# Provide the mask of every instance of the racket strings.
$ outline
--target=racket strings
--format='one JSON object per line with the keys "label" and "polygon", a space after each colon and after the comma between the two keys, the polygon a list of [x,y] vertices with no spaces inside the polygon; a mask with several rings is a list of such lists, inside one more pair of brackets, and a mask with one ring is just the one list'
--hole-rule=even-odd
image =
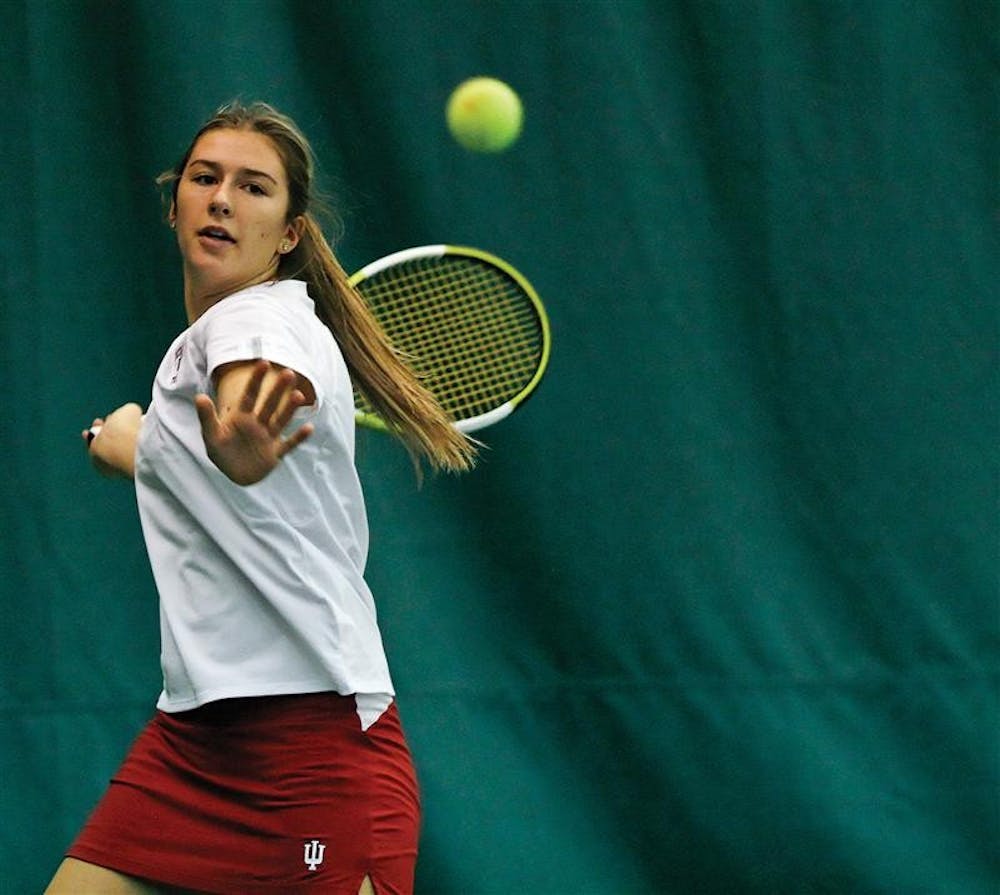
{"label": "racket strings", "polygon": [[[514,278],[495,266],[472,257],[447,256],[413,260],[388,268],[357,285],[395,346],[408,357],[447,412],[460,419],[483,413],[517,397],[532,380],[540,364],[543,348],[543,329],[534,303]],[[371,413],[371,408],[359,397],[359,407]]]}

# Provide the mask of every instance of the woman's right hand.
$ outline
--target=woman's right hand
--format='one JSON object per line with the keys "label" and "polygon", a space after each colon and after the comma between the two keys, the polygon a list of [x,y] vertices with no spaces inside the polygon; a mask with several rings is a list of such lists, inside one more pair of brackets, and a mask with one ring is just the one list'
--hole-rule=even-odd
{"label": "woman's right hand", "polygon": [[[143,419],[143,409],[136,403],[127,403],[103,418],[96,418],[90,428],[81,432],[94,466],[101,474],[112,477],[134,478],[135,458],[136,446]],[[99,428],[98,434],[93,435],[94,428]]]}

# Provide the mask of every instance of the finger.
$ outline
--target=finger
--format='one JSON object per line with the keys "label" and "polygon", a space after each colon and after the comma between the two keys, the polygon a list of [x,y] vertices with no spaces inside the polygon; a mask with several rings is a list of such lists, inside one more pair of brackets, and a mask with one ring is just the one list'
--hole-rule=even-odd
{"label": "finger", "polygon": [[256,406],[263,380],[270,366],[266,360],[260,360],[255,363],[250,376],[246,384],[239,408],[242,412],[252,413]]}
{"label": "finger", "polygon": [[299,389],[294,389],[288,397],[288,400],[281,406],[272,421],[274,432],[281,432],[288,424],[299,407],[303,406],[306,400],[304,395]]}
{"label": "finger", "polygon": [[201,427],[204,440],[211,443],[217,439],[219,431],[219,421],[214,402],[207,394],[197,394],[194,399],[195,406]]}
{"label": "finger", "polygon": [[278,454],[279,459],[283,457],[300,445],[313,434],[314,428],[311,423],[307,423],[298,428],[289,438],[282,442],[279,447]]}
{"label": "finger", "polygon": [[290,387],[294,384],[296,374],[287,368],[280,371],[277,378],[273,380],[261,406],[258,417],[262,422],[270,426],[273,432],[279,432],[283,426],[274,417]]}

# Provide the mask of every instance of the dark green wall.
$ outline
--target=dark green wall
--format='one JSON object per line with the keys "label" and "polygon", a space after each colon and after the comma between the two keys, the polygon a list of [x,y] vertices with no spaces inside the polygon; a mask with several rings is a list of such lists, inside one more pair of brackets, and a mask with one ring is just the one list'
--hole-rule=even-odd
{"label": "dark green wall", "polygon": [[[549,376],[526,410],[486,434],[490,449],[475,474],[415,486],[405,454],[374,433],[358,443],[373,532],[370,574],[427,803],[418,892],[462,895],[678,893],[994,893],[1000,882],[998,780],[998,371],[997,4],[993,2],[525,1],[4,2],[2,40],[2,383],[5,424],[0,571],[0,892],[38,892],[147,715],[159,690],[156,602],[129,487],[91,474],[77,434],[93,417],[127,400],[145,401],[159,357],[182,325],[179,270],[152,178],[175,161],[197,123],[233,95],[277,103],[310,133],[347,228],[338,250],[348,269],[406,245],[445,241],[481,246],[520,266],[548,303],[555,339]],[[463,78],[485,72],[520,90],[528,117],[521,142],[501,157],[471,156],[451,142],[442,124],[446,95]]]}

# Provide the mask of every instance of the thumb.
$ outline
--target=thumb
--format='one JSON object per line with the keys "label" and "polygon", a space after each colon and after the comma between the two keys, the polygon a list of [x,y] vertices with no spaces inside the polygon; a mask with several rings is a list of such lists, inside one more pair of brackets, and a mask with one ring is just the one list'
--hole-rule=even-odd
{"label": "thumb", "polygon": [[207,394],[197,394],[194,399],[195,407],[202,430],[203,438],[207,441],[214,441],[218,435],[220,424],[214,403]]}

